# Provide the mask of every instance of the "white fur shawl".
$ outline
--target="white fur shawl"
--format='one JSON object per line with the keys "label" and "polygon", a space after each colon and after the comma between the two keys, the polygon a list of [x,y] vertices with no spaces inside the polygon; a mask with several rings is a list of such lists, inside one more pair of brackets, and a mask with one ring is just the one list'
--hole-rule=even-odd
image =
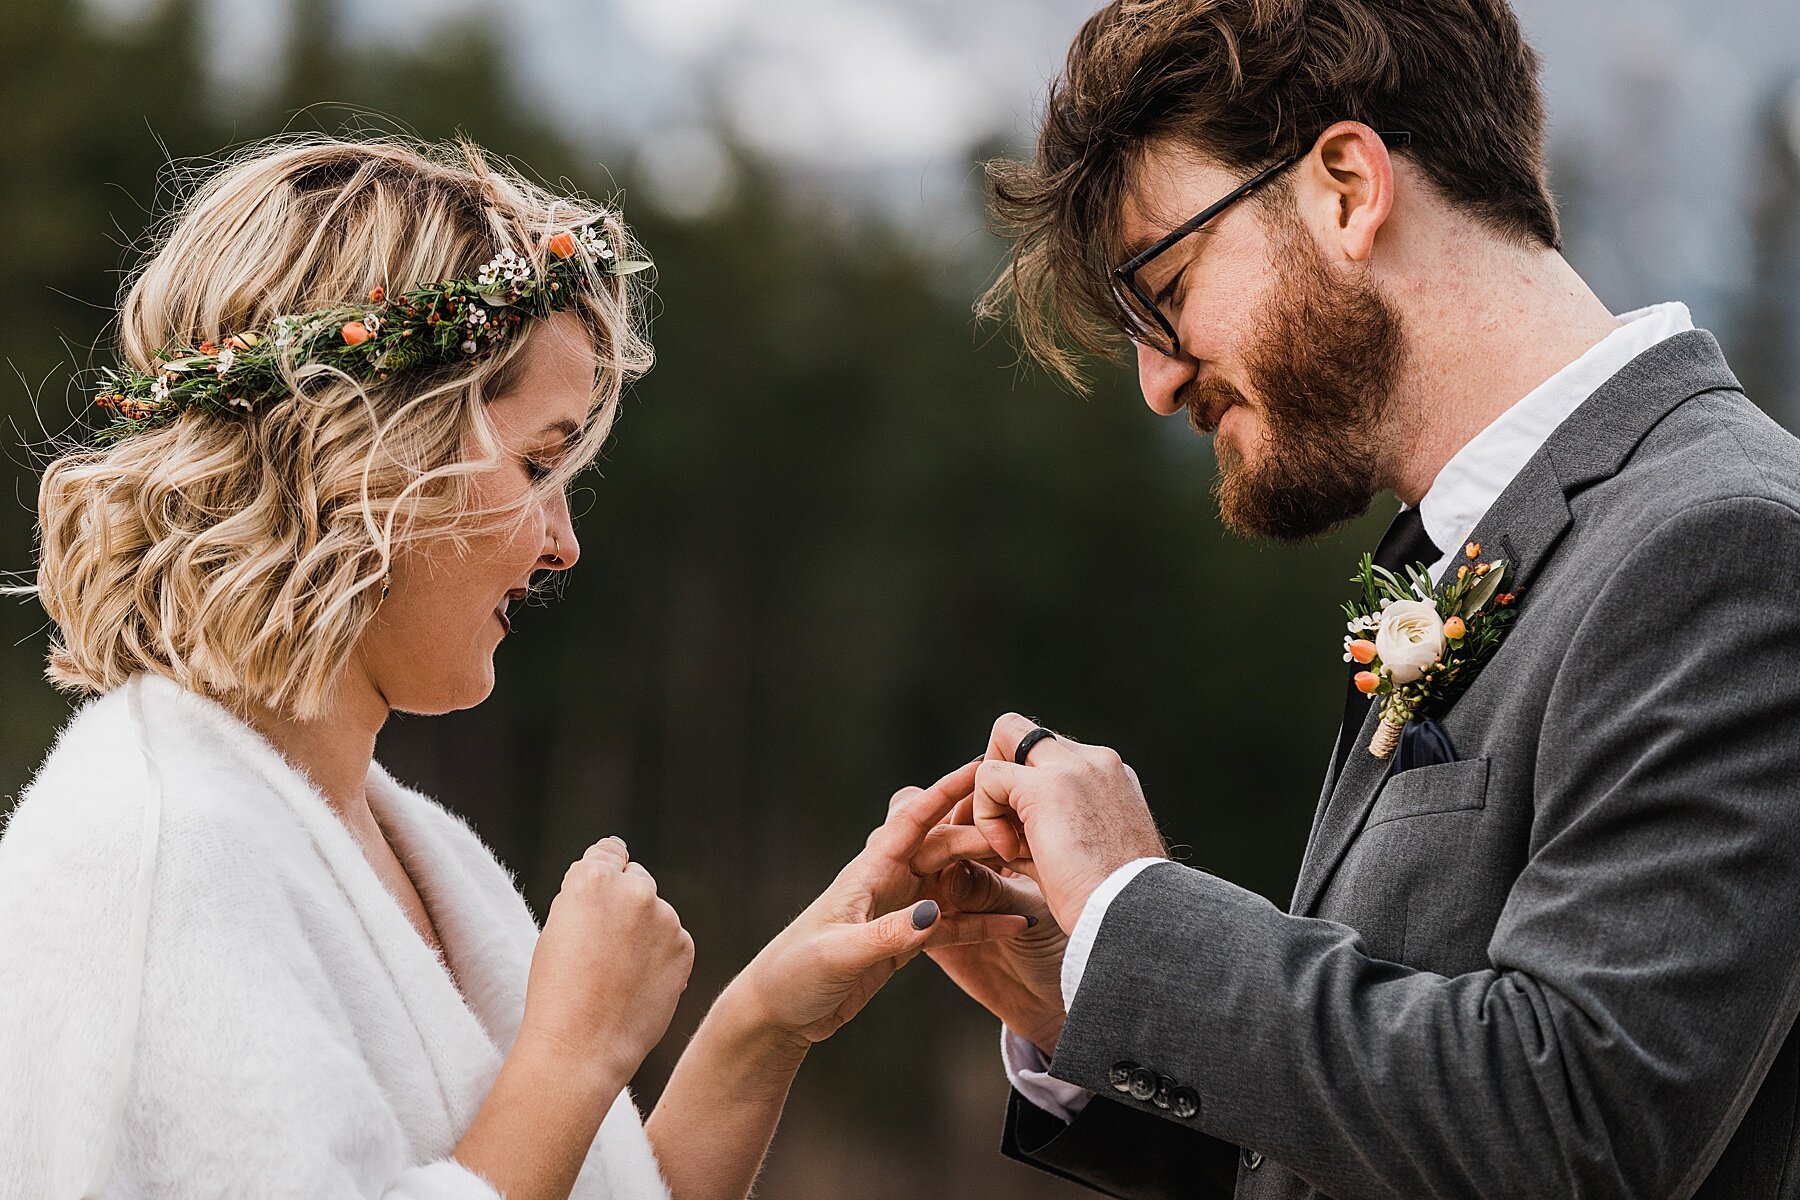
{"label": "white fur shawl", "polygon": [[[430,911],[455,979],[420,937],[320,793],[261,737],[220,706],[157,676],[143,676],[83,707],[66,729],[0,836],[0,1197],[386,1197],[390,1200],[496,1200],[496,1190],[448,1157],[477,1111],[518,1031],[537,926],[508,873],[464,822],[373,766],[368,782],[371,807]],[[666,1200],[667,1194],[630,1095],[622,1093],[595,1139],[573,1194],[585,1200]]]}

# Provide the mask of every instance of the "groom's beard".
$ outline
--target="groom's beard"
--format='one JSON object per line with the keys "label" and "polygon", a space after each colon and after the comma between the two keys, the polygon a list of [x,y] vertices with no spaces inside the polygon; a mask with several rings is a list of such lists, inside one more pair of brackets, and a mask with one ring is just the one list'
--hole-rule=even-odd
{"label": "groom's beard", "polygon": [[[1220,474],[1214,489],[1224,525],[1241,534],[1293,541],[1315,536],[1365,512],[1378,488],[1378,435],[1406,345],[1400,316],[1374,283],[1338,278],[1297,221],[1287,231],[1278,262],[1283,278],[1272,306],[1259,321],[1245,362],[1249,385],[1267,436],[1252,458],[1228,440],[1214,438]],[[1196,386],[1187,408],[1198,431],[1200,415],[1245,399],[1235,387],[1218,380]]]}

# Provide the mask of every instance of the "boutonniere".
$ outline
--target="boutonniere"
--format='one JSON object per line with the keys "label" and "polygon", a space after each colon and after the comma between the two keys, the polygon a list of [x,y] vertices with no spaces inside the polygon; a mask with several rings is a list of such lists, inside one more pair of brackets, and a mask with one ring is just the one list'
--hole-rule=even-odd
{"label": "boutonniere", "polygon": [[1428,706],[1446,703],[1467,686],[1496,649],[1516,614],[1514,593],[1500,591],[1506,568],[1503,560],[1480,561],[1481,545],[1471,542],[1463,548],[1466,560],[1445,583],[1434,589],[1423,564],[1405,568],[1405,578],[1375,564],[1366,553],[1352,582],[1361,585],[1362,597],[1343,606],[1348,621],[1343,660],[1364,666],[1353,678],[1356,687],[1382,704],[1380,720],[1368,750],[1382,760],[1392,755],[1404,725]]}

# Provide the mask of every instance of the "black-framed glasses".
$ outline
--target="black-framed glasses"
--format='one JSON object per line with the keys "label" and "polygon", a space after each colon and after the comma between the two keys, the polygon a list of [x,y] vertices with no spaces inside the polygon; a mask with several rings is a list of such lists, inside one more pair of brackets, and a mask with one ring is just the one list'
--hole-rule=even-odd
{"label": "black-framed glasses", "polygon": [[[1128,335],[1134,340],[1170,357],[1180,353],[1179,339],[1173,324],[1156,300],[1139,281],[1138,273],[1154,259],[1236,203],[1255,192],[1310,153],[1310,146],[1265,168],[1219,200],[1204,209],[1113,270],[1111,283]],[[1413,135],[1407,131],[1390,131],[1377,134],[1385,144],[1398,147],[1410,145]]]}

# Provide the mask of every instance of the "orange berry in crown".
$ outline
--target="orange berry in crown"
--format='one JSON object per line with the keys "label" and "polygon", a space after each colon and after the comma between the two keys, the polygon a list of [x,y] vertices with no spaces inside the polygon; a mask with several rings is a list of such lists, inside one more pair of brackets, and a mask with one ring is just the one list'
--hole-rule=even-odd
{"label": "orange berry in crown", "polygon": [[575,237],[569,232],[565,231],[552,236],[546,244],[549,251],[564,259],[572,257],[575,252],[576,246]]}
{"label": "orange berry in crown", "polygon": [[1354,684],[1359,691],[1365,694],[1372,694],[1377,691],[1380,685],[1380,678],[1372,672],[1363,671],[1357,673],[1354,678]]}
{"label": "orange berry in crown", "polygon": [[197,348],[199,353],[209,355],[216,353],[216,347],[214,343],[209,340],[203,340]]}
{"label": "orange berry in crown", "polygon": [[371,302],[378,303],[382,302],[385,298],[385,291],[383,287],[378,285],[368,293],[368,297]]}
{"label": "orange berry in crown", "polygon": [[359,345],[370,339],[371,333],[363,322],[354,320],[343,324],[341,331],[342,337],[346,343],[352,346]]}
{"label": "orange berry in crown", "polygon": [[225,345],[234,350],[242,350],[246,349],[248,345],[243,338],[233,335],[226,338]]}

